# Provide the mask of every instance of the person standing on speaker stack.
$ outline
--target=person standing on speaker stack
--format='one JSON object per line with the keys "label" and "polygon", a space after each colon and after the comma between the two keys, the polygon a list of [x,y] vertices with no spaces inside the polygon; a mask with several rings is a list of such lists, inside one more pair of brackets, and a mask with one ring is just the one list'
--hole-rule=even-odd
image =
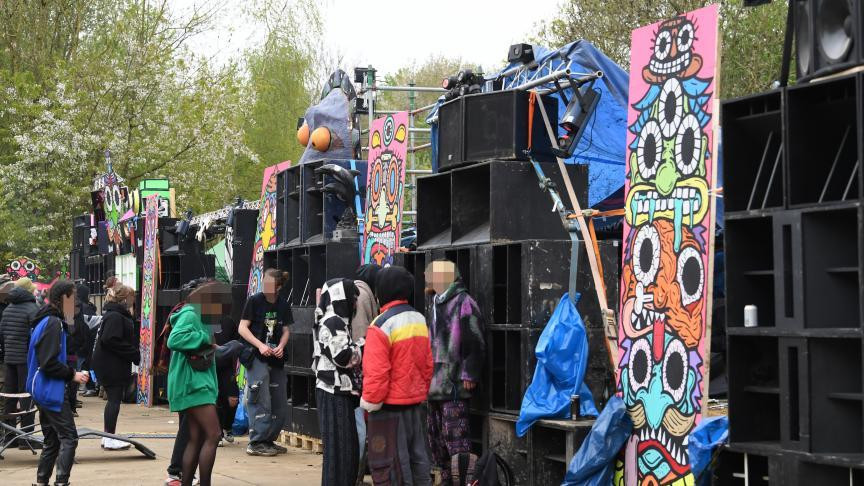
{"label": "person standing on speaker stack", "polygon": [[[13,394],[24,393],[26,389],[27,365],[27,354],[32,328],[32,321],[40,307],[37,303],[33,293],[35,286],[27,277],[17,280],[7,299],[8,305],[0,319],[0,339],[4,343],[5,359],[5,376],[4,393]],[[31,399],[7,399],[4,411],[7,414],[29,410],[31,406]],[[34,423],[34,414],[25,414],[20,417],[21,429],[27,431],[32,430]],[[19,441],[18,447],[22,449],[39,448],[41,444],[31,440],[28,447],[27,441]],[[9,425],[16,426],[13,420]]]}
{"label": "person standing on speaker stack", "polygon": [[424,317],[408,304],[414,288],[414,277],[405,268],[392,266],[380,270],[375,291],[383,313],[369,326],[363,358],[363,390],[360,404],[369,414],[367,433],[370,446],[368,454],[369,466],[375,484],[398,484],[431,485],[425,406],[423,404],[427,396],[433,369],[428,329]]}
{"label": "person standing on speaker stack", "polygon": [[[450,485],[454,466],[459,471],[459,455],[470,453],[471,446],[468,413],[471,396],[482,376],[485,353],[484,320],[476,302],[469,294],[453,262],[445,260],[431,262],[426,270],[427,292],[434,293],[427,317],[430,325],[434,371],[429,392],[428,434],[433,461],[440,470],[443,485]],[[464,472],[460,472],[459,477],[463,479]]]}
{"label": "person standing on speaker stack", "polygon": [[65,391],[67,382],[85,383],[89,378],[85,372],[77,372],[66,364],[67,344],[70,327],[74,326],[75,285],[67,280],[58,280],[51,286],[49,293],[49,303],[38,311],[33,320],[35,327],[32,333],[27,354],[27,390],[36,402],[39,412],[39,420],[44,438],[44,445],[37,469],[36,486],[47,486],[56,464],[55,486],[68,486],[78,441],[78,436],[70,402]]}
{"label": "person standing on speaker stack", "polygon": [[[93,356],[93,367],[108,397],[104,410],[104,432],[115,434],[122,398],[131,381],[131,365],[140,363],[139,339],[134,330],[134,323],[132,312],[134,305],[135,294],[132,289],[119,283],[114,288],[105,305],[102,324],[97,336]],[[107,450],[123,450],[131,447],[128,442],[106,438],[102,438],[102,447]]]}
{"label": "person standing on speaker stack", "polygon": [[264,272],[263,291],[252,296],[247,300],[239,325],[238,333],[246,341],[251,357],[243,362],[246,367],[246,387],[243,393],[249,419],[250,442],[246,450],[247,454],[255,456],[273,456],[279,453],[287,453],[287,449],[274,443],[285,422],[288,407],[287,398],[287,375],[284,368],[285,348],[289,338],[289,326],[294,322],[288,300],[281,294],[281,290],[289,275],[274,268]]}

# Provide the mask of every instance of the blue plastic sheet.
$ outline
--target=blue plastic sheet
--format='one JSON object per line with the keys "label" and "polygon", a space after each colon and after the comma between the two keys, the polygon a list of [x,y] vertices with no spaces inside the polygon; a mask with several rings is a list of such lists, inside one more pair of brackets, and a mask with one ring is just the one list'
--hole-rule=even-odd
{"label": "blue plastic sheet", "polygon": [[239,394],[238,407],[237,407],[234,420],[232,424],[232,431],[233,435],[240,436],[245,435],[248,431],[249,427],[248,416],[246,409],[244,397],[244,391],[241,387]]}
{"label": "blue plastic sheet", "polygon": [[607,486],[611,484],[614,471],[614,463],[620,451],[632,433],[632,422],[620,397],[614,395],[608,402],[578,451],[571,460],[563,482],[561,486]]}
{"label": "blue plastic sheet", "polygon": [[[586,129],[572,156],[565,162],[569,164],[588,164],[590,173],[589,206],[592,207],[623,186],[625,164],[629,75],[588,41],[579,40],[555,49],[533,44],[533,50],[537,63],[542,67],[531,71],[521,71],[517,80],[510,76],[505,79],[507,87],[524,83],[530,76],[538,78],[557,70],[569,67],[573,73],[587,73],[599,70],[603,71],[604,77],[594,84],[594,88],[600,91],[600,99],[593,115],[588,119]],[[430,111],[426,121],[431,125],[432,147],[432,170],[437,173],[437,159],[438,115],[437,106]],[[486,80],[498,77],[499,72],[485,73]],[[559,98],[559,114],[567,107]],[[572,89],[563,90],[568,100],[572,97]],[[511,64],[504,67],[501,72],[517,65]],[[437,105],[443,104],[443,95]],[[551,83],[541,88],[552,87]]]}
{"label": "blue plastic sheet", "polygon": [[714,448],[728,441],[729,423],[726,416],[705,418],[690,432],[688,449],[692,473],[697,480],[697,484],[706,486],[710,485],[711,475],[705,471],[710,464]]}
{"label": "blue plastic sheet", "polygon": [[597,411],[591,393],[583,381],[587,366],[589,347],[584,323],[575,306],[580,297],[578,292],[573,300],[565,293],[543,331],[535,349],[537,363],[533,379],[525,393],[516,427],[518,436],[524,436],[535,421],[542,418],[567,418],[570,414],[571,395],[580,395],[580,413],[585,416],[597,416]]}

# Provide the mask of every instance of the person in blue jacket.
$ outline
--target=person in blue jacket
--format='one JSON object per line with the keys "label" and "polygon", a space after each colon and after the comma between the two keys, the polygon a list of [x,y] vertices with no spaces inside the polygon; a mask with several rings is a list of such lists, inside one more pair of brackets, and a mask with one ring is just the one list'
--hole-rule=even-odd
{"label": "person in blue jacket", "polygon": [[78,372],[67,364],[66,340],[71,331],[69,323],[74,322],[76,290],[74,284],[67,280],[59,280],[52,285],[49,294],[49,303],[38,311],[33,321],[34,327],[28,350],[28,369],[27,390],[32,396],[37,405],[44,438],[44,444],[37,470],[37,486],[47,486],[56,464],[55,486],[68,486],[77,446],[78,438],[71,404],[65,391],[67,383],[71,381],[81,384],[89,381],[88,373]]}

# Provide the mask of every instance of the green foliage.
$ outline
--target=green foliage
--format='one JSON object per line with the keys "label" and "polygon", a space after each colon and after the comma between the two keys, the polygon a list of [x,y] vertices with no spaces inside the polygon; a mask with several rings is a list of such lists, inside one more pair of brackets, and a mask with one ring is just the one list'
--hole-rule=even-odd
{"label": "green foliage", "polygon": [[270,1],[252,2],[250,9],[269,31],[266,43],[220,65],[193,55],[186,46],[188,39],[211,26],[220,3],[207,1],[182,18],[173,16],[166,0],[42,0],[38,2],[0,2],[0,11],[5,23],[0,26],[0,161],[0,263],[18,255],[29,255],[50,268],[58,268],[70,249],[72,216],[90,211],[90,188],[94,176],[105,171],[103,151],[110,148],[115,169],[132,188],[144,177],[168,177],[176,189],[178,209],[202,212],[219,208],[237,196],[258,198],[263,166],[298,156],[293,125],[310,101],[311,58],[301,56],[308,34],[306,18],[315,18],[314,4],[303,2],[295,9]]}
{"label": "green foliage", "polygon": [[[780,1],[756,8],[743,7],[741,0],[721,0],[721,95],[724,99],[767,90],[779,76],[787,3]],[[679,0],[675,1],[653,0],[636,1],[628,0],[563,0],[559,7],[560,15],[552,21],[541,24],[540,39],[555,46],[585,38],[626,70],[629,66],[631,31],[635,28],[716,2],[708,0]]]}

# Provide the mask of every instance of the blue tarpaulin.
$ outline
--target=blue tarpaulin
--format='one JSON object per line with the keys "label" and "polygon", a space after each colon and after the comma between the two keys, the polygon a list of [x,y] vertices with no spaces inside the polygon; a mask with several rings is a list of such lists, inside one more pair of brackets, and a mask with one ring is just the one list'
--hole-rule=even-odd
{"label": "blue tarpaulin", "polygon": [[689,435],[688,444],[688,449],[692,472],[697,481],[696,485],[707,486],[711,484],[711,475],[707,471],[715,447],[728,441],[729,424],[727,416],[704,418]]}
{"label": "blue tarpaulin", "polygon": [[614,395],[608,402],[587,436],[569,464],[562,486],[606,486],[611,484],[614,471],[614,460],[632,433],[632,423],[622,399]]}
{"label": "blue tarpaulin", "polygon": [[565,292],[540,337],[535,349],[537,360],[533,379],[525,393],[516,427],[518,436],[524,436],[535,421],[542,418],[565,418],[570,416],[571,396],[578,394],[580,398],[580,414],[596,416],[597,411],[590,391],[583,381],[587,366],[589,348],[584,324],[575,306],[579,299],[578,293],[572,301]]}
{"label": "blue tarpaulin", "polygon": [[[515,75],[504,79],[504,88],[508,89],[568,67],[574,73],[574,77],[600,70],[605,74],[594,86],[600,93],[600,100],[594,113],[587,122],[587,128],[568,163],[581,163],[589,165],[589,203],[592,207],[623,186],[624,181],[627,109],[629,78],[627,73],[587,41],[579,40],[554,50],[541,46],[533,46],[535,59],[540,67],[532,71],[524,70]],[[437,159],[437,107],[428,114],[427,121],[432,126],[433,170]],[[559,97],[559,113],[563,113],[566,107]],[[499,73],[486,73],[485,78],[490,79],[498,77]],[[572,96],[572,91],[568,89],[563,91],[569,100]],[[503,73],[518,64],[512,64],[499,71]]]}

